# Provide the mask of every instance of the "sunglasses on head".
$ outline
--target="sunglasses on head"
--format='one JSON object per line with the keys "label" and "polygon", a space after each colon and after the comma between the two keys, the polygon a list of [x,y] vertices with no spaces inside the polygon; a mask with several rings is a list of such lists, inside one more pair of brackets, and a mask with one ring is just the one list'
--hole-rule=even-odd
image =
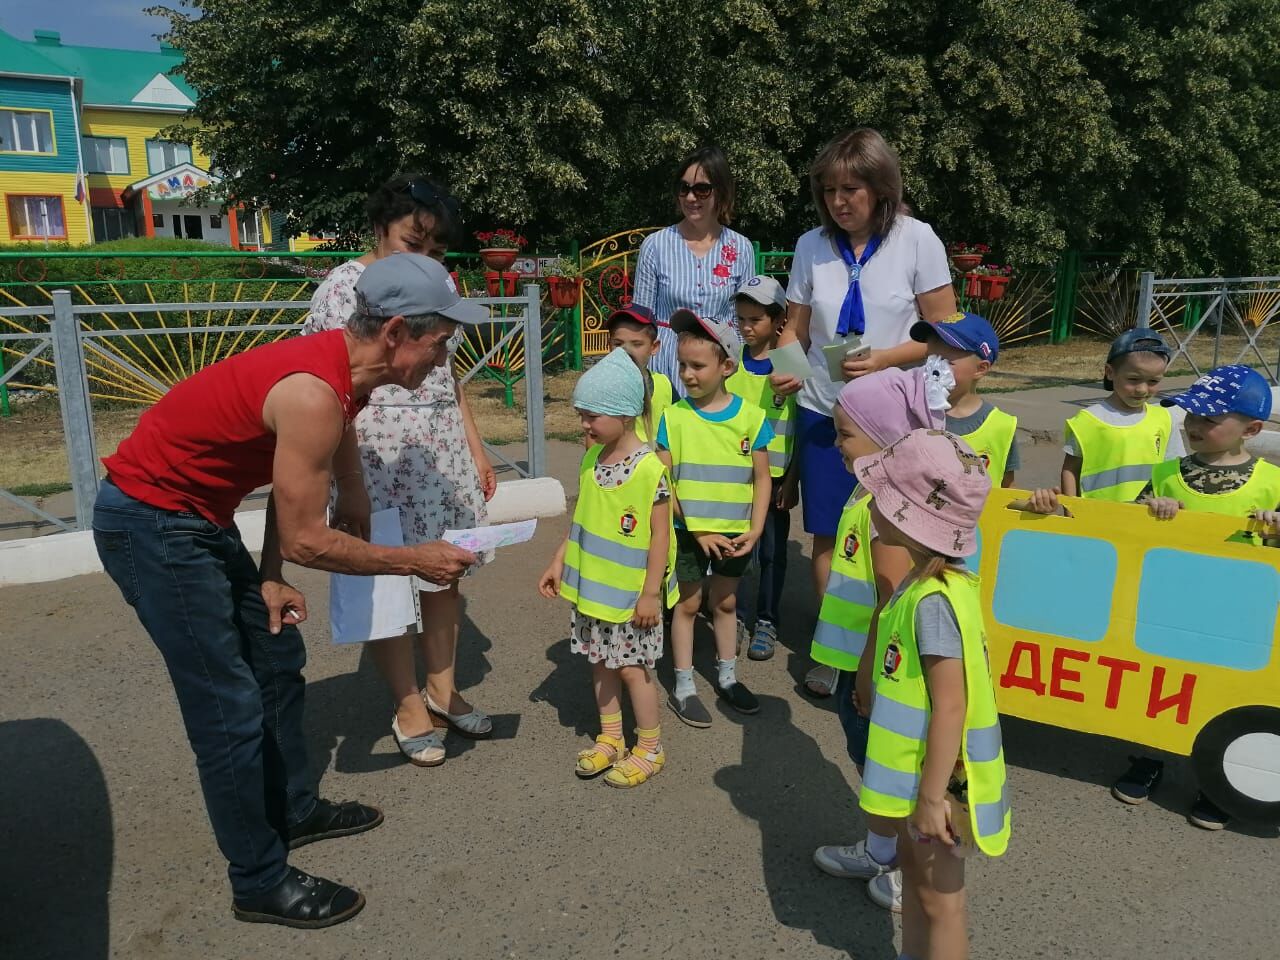
{"label": "sunglasses on head", "polygon": [[684,197],[692,193],[695,198],[700,199],[705,199],[709,197],[713,191],[713,185],[708,182],[699,182],[691,184],[685,181],[681,180],[677,187],[677,193],[679,197]]}
{"label": "sunglasses on head", "polygon": [[456,217],[459,210],[459,204],[456,198],[443,193],[428,182],[413,180],[408,182],[406,189],[411,198],[416,202],[427,208],[440,209],[451,217]]}

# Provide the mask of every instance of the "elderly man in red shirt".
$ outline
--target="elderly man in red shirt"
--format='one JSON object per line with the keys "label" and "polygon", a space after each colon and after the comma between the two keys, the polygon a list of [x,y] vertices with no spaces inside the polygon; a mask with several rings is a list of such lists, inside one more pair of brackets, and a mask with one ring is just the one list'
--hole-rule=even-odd
{"label": "elderly man in red shirt", "polygon": [[[282,578],[282,561],[338,573],[414,575],[437,584],[453,583],[477,558],[443,541],[399,548],[376,546],[326,524],[331,480],[362,471],[351,423],[373,389],[389,384],[416,390],[431,369],[447,362],[449,338],[460,324],[488,321],[487,309],[460,299],[439,262],[415,254],[398,254],[370,264],[356,285],[358,307],[345,329],[268,344],[216,363],[175,386],[149,411],[106,464],[108,474],[94,507],[93,534],[102,562],[164,657],[175,689],[218,845],[228,862],[236,918],[312,929],[342,922],[362,910],[365,898],[355,890],[288,866],[287,850],[315,841],[362,832],[383,822],[377,807],[319,799],[308,767],[302,723],[305,651],[297,624],[306,619],[305,598]],[[261,564],[256,566],[234,523],[234,510],[248,492],[271,483]]]}

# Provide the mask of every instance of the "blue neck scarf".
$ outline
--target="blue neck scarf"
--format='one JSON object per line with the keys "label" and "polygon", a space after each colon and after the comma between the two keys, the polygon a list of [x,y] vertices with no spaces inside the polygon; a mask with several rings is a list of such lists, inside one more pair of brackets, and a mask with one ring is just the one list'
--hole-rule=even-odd
{"label": "blue neck scarf", "polygon": [[836,245],[849,272],[850,282],[841,309],[836,334],[841,337],[846,337],[851,333],[860,336],[865,332],[865,315],[860,286],[860,276],[862,269],[879,247],[881,240],[880,234],[873,234],[866,243],[861,258],[855,258],[847,233],[837,228],[833,233]]}

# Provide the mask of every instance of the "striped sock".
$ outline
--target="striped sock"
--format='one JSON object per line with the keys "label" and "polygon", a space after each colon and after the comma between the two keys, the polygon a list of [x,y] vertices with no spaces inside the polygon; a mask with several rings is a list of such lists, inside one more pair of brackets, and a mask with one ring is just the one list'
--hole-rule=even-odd
{"label": "striped sock", "polygon": [[630,754],[631,761],[645,773],[650,775],[656,766],[648,759],[648,755],[656,755],[662,752],[660,739],[661,729],[660,725],[650,729],[636,727],[635,731],[637,738],[636,743]]}
{"label": "striped sock", "polygon": [[623,716],[621,712],[610,714],[600,714],[601,728],[601,734],[607,736],[613,737],[619,740],[623,739]]}

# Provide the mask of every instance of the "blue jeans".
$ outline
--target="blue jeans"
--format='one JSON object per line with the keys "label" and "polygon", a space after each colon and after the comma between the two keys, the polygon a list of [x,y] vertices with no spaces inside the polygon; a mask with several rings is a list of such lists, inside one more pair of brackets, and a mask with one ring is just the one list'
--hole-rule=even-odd
{"label": "blue jeans", "polygon": [[865,766],[870,723],[869,717],[862,716],[853,705],[852,698],[856,675],[855,671],[839,671],[837,684],[834,691],[839,719],[846,738],[846,748],[850,758],[860,771]]}
{"label": "blue jeans", "polygon": [[159,509],[133,499],[107,480],[100,488],[93,516],[94,541],[105,569],[134,610],[166,662],[196,762],[207,810],[236,897],[251,897],[283,881],[287,870],[288,828],[311,813],[317,800],[307,761],[303,725],[305,650],[300,632],[293,625],[272,636],[260,588],[261,575],[235,527],[223,529],[195,514]]}
{"label": "blue jeans", "polygon": [[[772,505],[775,501],[782,478],[773,478],[770,505],[762,534],[754,549],[753,557],[758,565],[759,578],[755,604],[755,622],[767,621],[775,626],[779,625],[779,611],[787,567],[787,553],[791,519],[789,511],[782,511]],[[745,623],[750,591],[748,578],[744,577],[739,584],[737,598],[739,616]]]}

